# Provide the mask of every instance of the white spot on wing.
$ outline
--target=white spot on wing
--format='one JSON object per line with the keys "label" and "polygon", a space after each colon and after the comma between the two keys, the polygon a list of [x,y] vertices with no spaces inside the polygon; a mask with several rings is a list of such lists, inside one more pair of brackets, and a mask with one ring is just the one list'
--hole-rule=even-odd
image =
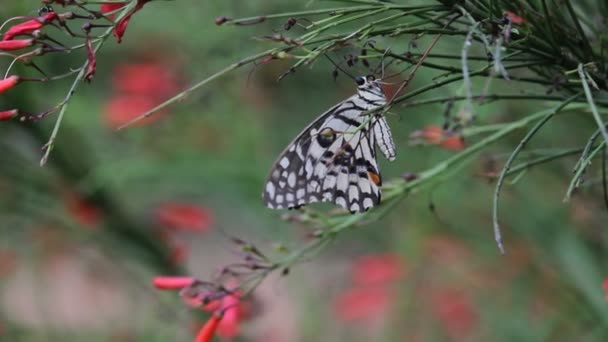
{"label": "white spot on wing", "polygon": [[268,182],[266,185],[266,192],[268,193],[268,197],[270,198],[274,198],[275,192],[275,187],[273,183],[272,182]]}
{"label": "white spot on wing", "polygon": [[287,168],[289,166],[290,162],[288,158],[287,157],[283,157],[280,162],[281,163],[279,163],[282,168]]}
{"label": "white spot on wing", "polygon": [[353,185],[350,185],[349,187],[349,191],[348,195],[351,202],[352,201],[358,199],[358,194],[359,192],[357,186]]}
{"label": "white spot on wing", "polygon": [[291,188],[295,187],[296,181],[296,175],[293,171],[289,176],[288,179],[288,183]]}
{"label": "white spot on wing", "polygon": [[302,199],[305,195],[305,190],[303,189],[299,189],[296,194],[296,196],[298,199]]}

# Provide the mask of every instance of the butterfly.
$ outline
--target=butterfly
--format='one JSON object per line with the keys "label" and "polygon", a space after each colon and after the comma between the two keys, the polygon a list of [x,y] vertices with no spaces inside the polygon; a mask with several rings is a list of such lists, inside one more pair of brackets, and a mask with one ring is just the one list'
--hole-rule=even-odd
{"label": "butterfly", "polygon": [[294,209],[313,202],[332,202],[353,213],[366,211],[380,203],[382,179],[376,158],[376,144],[387,159],[391,161],[395,160],[395,147],[390,129],[384,117],[380,113],[370,114],[366,112],[386,105],[387,99],[378,81],[372,75],[364,77],[356,77],[357,93],[329,109],[303,130],[279,156],[271,169],[263,190],[263,200],[266,206],[273,209]]}

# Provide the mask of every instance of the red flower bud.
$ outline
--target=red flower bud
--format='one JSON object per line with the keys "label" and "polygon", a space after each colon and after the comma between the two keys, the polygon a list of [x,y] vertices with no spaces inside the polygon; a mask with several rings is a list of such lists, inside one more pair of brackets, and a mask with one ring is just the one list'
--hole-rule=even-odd
{"label": "red flower bud", "polygon": [[18,111],[17,109],[13,109],[13,110],[0,111],[0,121],[10,120],[18,115]]}
{"label": "red flower bud", "polygon": [[58,17],[57,13],[53,12],[48,12],[42,16],[34,19],[31,19],[25,22],[13,26],[3,35],[3,40],[12,40],[16,36],[20,35],[29,34],[41,28],[49,22],[53,21]]}
{"label": "red flower bud", "polygon": [[20,80],[19,76],[13,75],[14,76],[9,76],[8,78],[1,80],[0,81],[0,94],[8,90],[18,84]]}
{"label": "red flower bud", "polygon": [[410,137],[413,138],[420,138],[428,143],[432,144],[439,145],[444,148],[451,150],[457,151],[462,150],[465,148],[464,140],[459,136],[451,134],[440,127],[435,125],[430,125],[419,131],[413,132]]}
{"label": "red flower bud", "polygon": [[138,0],[134,8],[117,23],[114,29],[113,33],[119,44],[122,40],[122,38],[132,17],[137,11],[141,10],[146,3],[151,0]]}
{"label": "red flower bud", "polygon": [[153,284],[157,289],[166,290],[179,290],[186,287],[190,286],[196,282],[196,279],[192,277],[178,276],[160,276],[153,279]]}
{"label": "red flower bud", "polygon": [[5,51],[12,51],[17,50],[31,46],[35,43],[35,39],[25,39],[21,40],[8,40],[0,41],[0,50]]}
{"label": "red flower bud", "polygon": [[204,325],[198,333],[195,339],[195,342],[211,342],[219,325],[222,320],[222,314],[215,312],[211,317]]}
{"label": "red flower bud", "polygon": [[87,66],[84,78],[87,82],[91,82],[96,72],[97,61],[96,58],[95,51],[92,44],[92,40],[87,36],[86,44],[87,50]]}

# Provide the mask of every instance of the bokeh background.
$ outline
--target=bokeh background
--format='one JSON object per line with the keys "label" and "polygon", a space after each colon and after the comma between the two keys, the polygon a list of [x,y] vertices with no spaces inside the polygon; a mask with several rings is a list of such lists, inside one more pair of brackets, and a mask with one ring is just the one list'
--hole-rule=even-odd
{"label": "bokeh background", "polygon": [[[208,279],[219,268],[236,260],[228,235],[246,239],[271,254],[304,245],[311,228],[280,219],[283,213],[266,209],[259,200],[264,179],[277,154],[318,114],[354,92],[354,84],[342,74],[334,81],[331,64],[324,59],[277,82],[277,77],[287,70],[290,61],[279,61],[240,69],[198,91],[139,125],[118,133],[114,128],[226,65],[273,46],[259,37],[283,30],[283,19],[245,27],[215,26],[216,16],[243,17],[305,8],[307,1],[179,1],[150,3],[132,19],[122,45],[112,40],[99,52],[96,79],[77,88],[48,165],[40,168],[41,147],[47,140],[56,117],[51,116],[38,123],[3,122],[0,126],[0,341],[189,341],[206,316],[182,304],[176,293],[160,293],[151,287],[152,276],[186,274]],[[234,341],[474,341],[605,340],[608,336],[608,308],[602,283],[606,274],[607,217],[597,170],[589,172],[588,180],[567,204],[563,200],[577,155],[531,169],[513,184],[507,182],[500,202],[507,254],[501,257],[492,238],[491,205],[495,182],[485,176],[501,165],[526,131],[522,130],[485,150],[474,162],[431,190],[406,197],[383,219],[343,233],[336,242],[312,260],[292,269],[288,277],[269,277],[253,295]],[[458,152],[435,145],[412,145],[409,136],[414,131],[445,122],[443,104],[411,108],[397,107],[388,118],[398,150],[396,162],[379,159],[385,180],[427,169]],[[528,147],[529,156],[540,150],[581,147],[596,127],[591,118],[572,115],[553,120]],[[70,80],[47,83],[26,83],[0,96],[0,106],[40,112],[58,103],[66,95]],[[499,123],[550,106],[545,102],[503,101],[476,107],[478,124]],[[82,64],[82,53],[48,55],[38,62],[51,75]],[[0,1],[0,22],[17,15],[35,15],[39,1]],[[543,93],[548,89],[495,80],[491,92]],[[396,50],[423,52],[429,40],[408,41],[401,38],[392,42]],[[435,53],[459,51],[463,39],[444,37]],[[422,68],[408,88],[428,84],[439,73]],[[461,83],[441,88],[438,93],[462,95]],[[479,79],[473,86],[482,90],[486,79]],[[360,64],[351,69],[352,73],[365,72]],[[10,60],[0,59],[3,72]],[[315,7],[336,5],[314,2]],[[404,64],[393,67],[392,72],[403,69]],[[442,61],[457,66],[459,61]]]}

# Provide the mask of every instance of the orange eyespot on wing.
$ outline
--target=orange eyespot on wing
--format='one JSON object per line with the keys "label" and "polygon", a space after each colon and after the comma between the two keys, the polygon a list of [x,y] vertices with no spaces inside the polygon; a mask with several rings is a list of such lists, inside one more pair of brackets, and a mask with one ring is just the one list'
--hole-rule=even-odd
{"label": "orange eyespot on wing", "polygon": [[381,181],[380,180],[380,176],[374,172],[368,171],[368,175],[370,179],[375,185],[380,186]]}

